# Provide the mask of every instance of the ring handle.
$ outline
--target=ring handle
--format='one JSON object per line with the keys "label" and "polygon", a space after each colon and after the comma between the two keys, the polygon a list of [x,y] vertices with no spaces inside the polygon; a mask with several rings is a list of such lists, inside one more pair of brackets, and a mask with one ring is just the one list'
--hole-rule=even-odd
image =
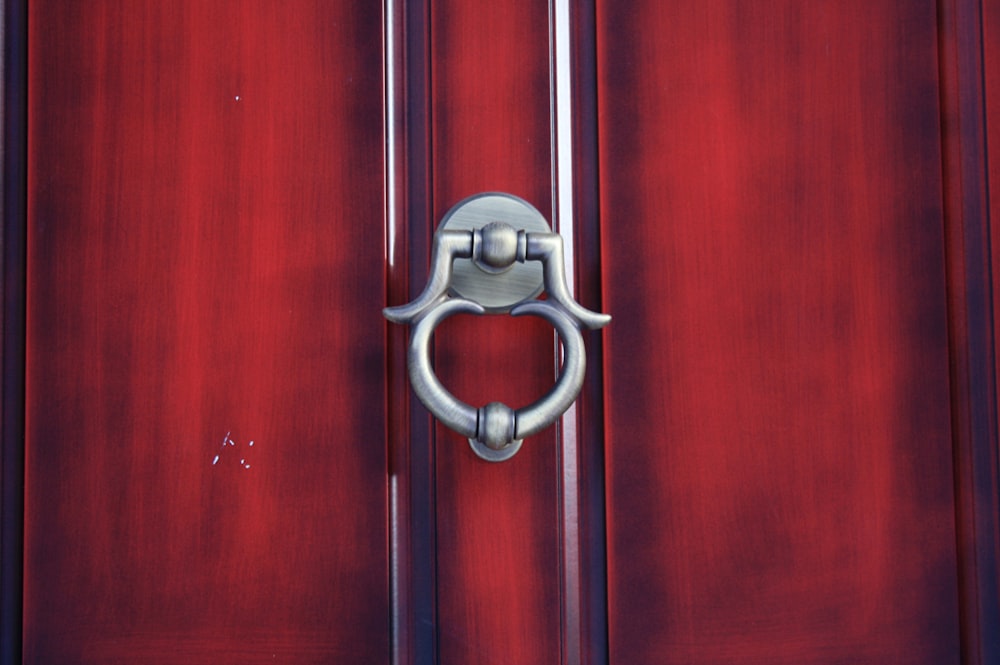
{"label": "ring handle", "polygon": [[[564,272],[562,237],[547,231],[549,225],[531,205],[509,194],[484,194],[468,198],[449,212],[435,236],[428,282],[421,294],[408,305],[384,308],[383,313],[392,322],[414,324],[407,356],[409,379],[418,398],[439,421],[468,438],[476,454],[489,461],[502,461],[516,453],[525,437],[532,436],[555,422],[572,404],[582,388],[586,364],[581,328],[595,329],[607,325],[612,317],[580,307],[569,292]],[[432,333],[443,320],[457,313],[482,314],[508,312],[513,316],[533,315],[543,318],[555,328],[563,347],[563,363],[556,383],[541,399],[517,410],[497,401],[476,409],[458,399],[441,384],[431,365],[429,354]],[[506,274],[515,264],[542,262],[540,284],[548,294],[548,300],[533,299],[542,289],[511,280]],[[457,259],[474,264],[471,292],[485,294],[490,305],[457,294],[453,279]],[[516,217],[527,215],[531,232],[497,220],[498,212],[511,212],[512,206]],[[450,222],[465,224],[462,230],[449,228]],[[463,266],[463,275],[468,276],[470,268]],[[461,219],[463,211],[473,222]]]}
{"label": "ring handle", "polygon": [[582,387],[586,364],[582,337],[578,328],[559,308],[545,301],[528,301],[511,310],[512,316],[535,315],[548,321],[556,330],[563,344],[564,360],[559,377],[547,394],[530,405],[515,410],[500,402],[492,402],[477,409],[459,400],[446,389],[435,374],[429,359],[429,343],[434,330],[443,320],[457,313],[484,314],[484,307],[467,299],[453,298],[444,301],[432,308],[416,324],[411,336],[407,363],[411,383],[418,398],[437,419],[453,430],[494,451],[500,451],[549,426],[570,407]]}

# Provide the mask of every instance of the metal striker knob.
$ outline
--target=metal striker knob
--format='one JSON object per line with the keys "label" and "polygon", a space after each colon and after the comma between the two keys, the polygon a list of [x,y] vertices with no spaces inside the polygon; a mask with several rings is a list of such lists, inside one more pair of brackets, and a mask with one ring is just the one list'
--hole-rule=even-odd
{"label": "metal striker knob", "polygon": [[487,272],[496,274],[509,270],[518,259],[519,237],[518,231],[508,224],[498,221],[494,221],[487,224],[478,232],[479,236],[478,251],[474,250],[473,259],[477,266]]}
{"label": "metal striker knob", "polygon": [[[566,411],[576,398],[582,386],[585,370],[585,357],[581,328],[598,329],[610,322],[610,316],[585,309],[574,300],[567,287],[564,271],[562,237],[549,231],[548,224],[537,210],[518,197],[497,192],[473,196],[457,204],[444,218],[434,240],[431,271],[423,292],[408,305],[384,308],[383,313],[392,322],[413,324],[407,359],[410,382],[418,398],[439,421],[468,438],[474,452],[487,461],[506,461],[518,451],[524,438],[547,428]],[[495,401],[477,409],[457,399],[442,385],[431,367],[429,349],[431,336],[440,322],[456,313],[508,313],[513,316],[530,315],[542,317],[555,328],[563,347],[563,366],[555,385],[541,399],[517,410]],[[546,300],[534,299],[544,290],[549,294]]]}
{"label": "metal striker knob", "polygon": [[491,402],[478,410],[477,418],[478,422],[476,439],[494,450],[502,450],[515,440],[515,430],[516,416],[514,410],[501,402]]}

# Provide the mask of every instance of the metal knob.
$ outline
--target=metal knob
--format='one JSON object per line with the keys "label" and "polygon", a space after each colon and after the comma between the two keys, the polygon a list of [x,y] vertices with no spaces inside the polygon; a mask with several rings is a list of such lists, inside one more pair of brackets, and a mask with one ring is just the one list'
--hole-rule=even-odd
{"label": "metal knob", "polygon": [[[407,362],[411,384],[418,398],[439,421],[468,438],[475,454],[490,461],[503,461],[517,452],[524,438],[549,426],[571,406],[582,386],[586,365],[581,328],[597,329],[610,323],[610,316],[585,309],[574,300],[565,283],[562,236],[551,232],[542,215],[528,203],[510,194],[489,193],[473,196],[459,203],[447,214],[435,236],[428,282],[420,296],[407,305],[385,308],[383,314],[392,322],[413,324]],[[477,409],[455,398],[438,380],[429,361],[429,341],[438,324],[456,313],[508,313],[513,316],[532,315],[546,319],[555,329],[563,345],[563,366],[555,385],[540,400],[516,410],[496,401]],[[548,300],[535,300],[543,290],[548,293]]]}

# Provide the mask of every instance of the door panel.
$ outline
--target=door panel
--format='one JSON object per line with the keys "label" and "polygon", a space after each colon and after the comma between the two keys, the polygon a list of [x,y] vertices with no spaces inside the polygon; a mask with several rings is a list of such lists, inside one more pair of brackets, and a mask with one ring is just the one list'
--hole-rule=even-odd
{"label": "door panel", "polygon": [[[409,300],[423,289],[434,227],[455,202],[481,191],[506,191],[525,198],[550,219],[567,202],[554,200],[552,122],[551,4],[535,0],[472,4],[458,0],[133,2],[31,0],[30,8],[24,551],[23,596],[11,603],[11,504],[3,512],[3,601],[23,608],[24,662],[575,663],[884,663],[990,662],[996,652],[996,368],[988,338],[990,266],[974,249],[988,244],[988,193],[984,151],[997,129],[973,97],[997,91],[997,11],[968,0],[953,3],[582,0],[571,5],[573,107],[573,245],[578,299],[615,317],[607,330],[585,333],[589,369],[575,421],[530,438],[510,462],[483,463],[460,436],[432,422],[405,382],[407,330],[383,322],[380,307]],[[434,365],[444,384],[465,402],[525,405],[551,388],[557,363],[551,327],[533,318],[459,316],[436,333]],[[11,375],[16,377],[16,299],[6,294],[4,498],[11,490]],[[6,289],[17,289],[16,249],[6,247]],[[984,27],[982,54],[966,37]]]}
{"label": "door panel", "polygon": [[25,558],[24,657],[27,663],[385,662],[388,658],[387,597],[384,323],[377,308],[384,292],[381,13],[369,3],[125,2],[75,3],[31,2]]}
{"label": "door panel", "polygon": [[[440,663],[558,663],[560,658],[558,473],[554,427],[528,439],[510,461],[499,464],[479,460],[462,437],[439,425],[436,429],[436,470],[438,650]],[[506,191],[526,199],[551,220],[551,165],[550,156],[548,2],[533,0],[486,4],[449,0],[430,3],[430,43],[433,219],[433,227],[456,202],[481,191]],[[457,397],[476,407],[499,400],[515,408],[534,402],[553,385],[555,364],[552,328],[536,318],[459,316],[444,323],[436,336],[435,363],[442,381]]]}
{"label": "door panel", "polygon": [[605,396],[607,427],[609,633],[611,662],[703,663],[958,662],[957,571],[944,254],[936,12],[935,3],[631,3],[599,2],[597,34],[604,306],[617,318],[606,334]]}

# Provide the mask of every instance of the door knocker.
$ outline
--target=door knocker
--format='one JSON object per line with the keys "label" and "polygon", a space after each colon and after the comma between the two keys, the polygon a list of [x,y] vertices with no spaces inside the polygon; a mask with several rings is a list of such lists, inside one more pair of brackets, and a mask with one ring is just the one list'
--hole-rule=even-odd
{"label": "door knocker", "polygon": [[[582,387],[586,364],[581,328],[596,329],[609,324],[611,316],[586,310],[574,300],[567,287],[564,269],[562,236],[552,232],[542,214],[521,198],[505,193],[482,193],[466,199],[448,211],[435,235],[428,282],[420,296],[406,305],[383,309],[385,317],[395,323],[413,324],[407,362],[410,380],[417,397],[439,421],[468,438],[475,453],[488,461],[504,461],[516,453],[524,439],[549,426],[571,406]],[[548,393],[534,403],[516,410],[497,401],[476,409],[453,396],[438,380],[429,361],[429,341],[438,324],[456,313],[508,313],[513,316],[534,315],[543,318],[555,328],[563,346],[563,363],[560,375]],[[544,291],[549,295],[547,300],[535,299]]]}

